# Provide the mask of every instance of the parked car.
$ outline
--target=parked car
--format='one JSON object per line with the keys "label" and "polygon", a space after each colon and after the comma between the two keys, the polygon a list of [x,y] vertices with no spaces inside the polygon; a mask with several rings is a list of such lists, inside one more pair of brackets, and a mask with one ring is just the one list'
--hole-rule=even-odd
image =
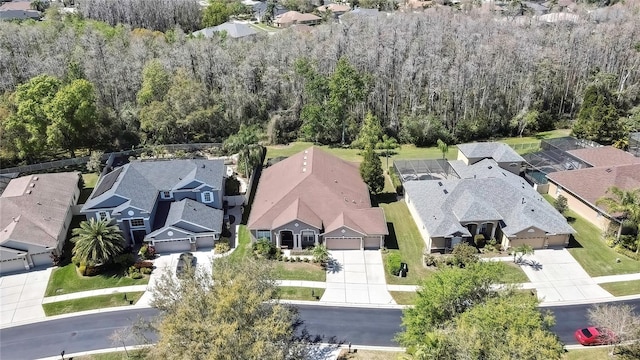
{"label": "parked car", "polygon": [[187,266],[188,266],[192,269],[195,269],[197,263],[197,259],[192,253],[188,252],[184,253],[182,253],[179,257],[179,258],[176,270],[176,276],[180,277],[183,276]]}
{"label": "parked car", "polygon": [[614,343],[619,342],[614,332],[609,329],[604,328],[592,327],[586,327],[588,328],[578,329],[575,333],[575,337],[579,343],[586,346],[595,345],[605,345]]}

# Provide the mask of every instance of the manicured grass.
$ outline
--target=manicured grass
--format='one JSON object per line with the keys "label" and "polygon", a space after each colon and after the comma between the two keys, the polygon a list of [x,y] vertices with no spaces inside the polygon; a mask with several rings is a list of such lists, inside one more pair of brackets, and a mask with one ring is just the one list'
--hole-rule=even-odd
{"label": "manicured grass", "polygon": [[615,359],[618,357],[609,357],[609,353],[610,349],[607,347],[597,347],[593,348],[588,348],[576,350],[570,350],[563,355],[563,360],[583,360],[587,359],[592,360],[600,360]]}
{"label": "manicured grass", "polygon": [[524,144],[531,143],[545,139],[556,138],[561,137],[570,136],[571,132],[571,129],[558,129],[550,131],[541,132],[533,136],[500,138],[495,141],[503,142],[511,145],[518,144]]}
{"label": "manicured grass", "polygon": [[291,287],[283,286],[279,288],[280,292],[281,299],[290,300],[298,300],[315,301],[319,301],[324,293],[325,289],[321,288],[295,287]]}
{"label": "manicured grass", "polygon": [[130,305],[130,300],[132,300],[136,303],[145,292],[131,292],[126,294],[127,300],[124,299],[124,294],[120,293],[114,294],[96,296],[50,303],[42,304],[44,311],[47,316],[51,316],[88,310]]}
{"label": "manicured grass", "polygon": [[236,248],[229,257],[232,261],[243,261],[251,252],[251,245],[250,234],[248,229],[246,225],[240,225],[238,235],[238,243]]}
{"label": "manicured grass", "polygon": [[268,32],[275,32],[280,30],[279,28],[270,26],[265,24],[259,23],[255,23],[257,24],[250,24],[248,25],[258,30]]}
{"label": "manicured grass", "polygon": [[139,350],[128,350],[128,357],[127,352],[123,351],[112,352],[100,354],[86,355],[87,356],[75,357],[72,359],[77,360],[140,360],[145,359],[146,350],[143,349]]}
{"label": "manicured grass", "polygon": [[635,280],[631,281],[626,281],[598,284],[603,288],[610,293],[615,296],[624,296],[629,295],[640,294],[640,280]]}
{"label": "manicured grass", "polygon": [[392,297],[398,305],[415,305],[418,296],[416,292],[404,291],[389,291]]}
{"label": "manicured grass", "polygon": [[[383,262],[385,262],[385,272],[387,284],[400,284],[404,285],[409,284],[417,285],[425,278],[429,276],[433,271],[426,269],[423,265],[422,255],[425,247],[425,243],[414,222],[404,201],[399,201],[380,205],[384,209],[389,228],[390,234],[387,239],[385,244],[388,250],[387,254],[383,254]],[[391,275],[386,270],[386,257],[392,253],[400,253],[402,261],[408,264],[408,270],[407,277],[403,278]]]}
{"label": "manicured grass", "polygon": [[99,175],[95,173],[83,173],[82,176],[84,183],[84,187],[87,188],[93,189],[95,186],[99,178]]}
{"label": "manicured grass", "polygon": [[112,273],[102,274],[90,277],[84,277],[78,274],[76,270],[75,264],[72,263],[54,270],[53,271],[49,280],[45,296],[52,296],[84,291],[97,289],[147,284],[149,280],[148,275],[141,279],[134,279],[117,275]]}
{"label": "manicured grass", "polygon": [[529,279],[524,272],[518,265],[511,263],[504,263],[505,272],[500,282],[507,284],[518,283],[522,283],[529,282]]}
{"label": "manicured grass", "polygon": [[[631,273],[635,273],[639,272],[640,266],[640,261],[636,261],[614,251],[612,248],[608,247],[601,237],[602,231],[582,217],[570,210],[564,214],[571,220],[570,224],[577,232],[570,242],[568,250],[576,260],[585,270],[591,277]],[[554,199],[548,195],[543,196],[553,205]],[[620,263],[615,261],[620,258]]]}
{"label": "manicured grass", "polygon": [[343,349],[339,356],[337,360],[393,360],[402,359],[399,357],[405,353],[402,352],[391,351],[371,350],[366,350],[358,349],[354,346],[349,354],[347,349]]}
{"label": "manicured grass", "polygon": [[274,277],[278,280],[298,280],[315,281],[326,282],[326,272],[318,263],[292,262],[275,262]]}

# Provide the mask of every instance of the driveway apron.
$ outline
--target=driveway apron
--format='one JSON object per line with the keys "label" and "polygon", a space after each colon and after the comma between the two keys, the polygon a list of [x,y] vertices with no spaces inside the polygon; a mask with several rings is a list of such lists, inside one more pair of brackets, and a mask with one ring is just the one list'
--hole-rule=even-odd
{"label": "driveway apron", "polygon": [[52,268],[48,268],[41,270],[33,270],[25,273],[21,273],[10,275],[4,275],[0,277],[0,293],[1,291],[0,314],[1,324],[4,325],[32,320],[36,320],[45,318],[44,310],[41,305],[43,300]]}

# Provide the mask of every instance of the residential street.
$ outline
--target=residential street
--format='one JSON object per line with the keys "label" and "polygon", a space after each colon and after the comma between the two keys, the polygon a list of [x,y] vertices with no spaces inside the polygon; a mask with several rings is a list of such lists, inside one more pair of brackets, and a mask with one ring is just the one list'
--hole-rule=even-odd
{"label": "residential street", "polygon": [[[114,330],[120,327],[129,325],[138,315],[147,318],[151,317],[158,312],[154,309],[139,309],[133,310],[109,312],[54,320],[7,328],[0,330],[0,353],[4,359],[33,359],[54,356],[64,350],[68,354],[78,352],[113,347],[109,337]],[[379,309],[315,306],[299,306],[301,315],[309,332],[323,336],[327,342],[332,336],[338,341],[350,342],[355,345],[397,346],[392,339],[400,329],[401,310],[391,309]],[[556,317],[555,331],[565,344],[576,344],[572,334],[576,329],[586,325],[586,311],[590,305],[574,305],[570,306],[543,308],[553,311]],[[623,302],[636,306],[636,310],[640,313],[640,299]]]}

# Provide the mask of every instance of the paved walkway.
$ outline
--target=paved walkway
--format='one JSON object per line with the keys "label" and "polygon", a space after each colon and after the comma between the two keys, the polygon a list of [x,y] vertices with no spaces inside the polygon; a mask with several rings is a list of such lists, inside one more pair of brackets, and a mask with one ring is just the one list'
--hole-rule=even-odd
{"label": "paved walkway", "polygon": [[327,269],[326,289],[319,302],[328,303],[369,304],[396,304],[387,290],[381,251],[330,251],[333,260]]}

